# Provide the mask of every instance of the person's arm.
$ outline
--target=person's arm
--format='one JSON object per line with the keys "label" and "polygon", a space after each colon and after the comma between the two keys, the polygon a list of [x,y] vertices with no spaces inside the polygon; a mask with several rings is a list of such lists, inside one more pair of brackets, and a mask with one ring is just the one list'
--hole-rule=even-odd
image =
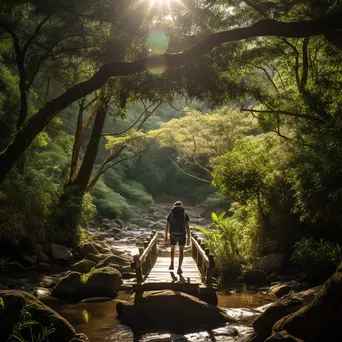
{"label": "person's arm", "polygon": [[168,232],[169,234],[169,222],[166,223],[165,232],[165,242],[168,243],[169,243]]}
{"label": "person's arm", "polygon": [[190,229],[189,222],[186,223],[187,237],[187,241],[186,245],[190,245],[190,237],[191,237],[190,233]]}

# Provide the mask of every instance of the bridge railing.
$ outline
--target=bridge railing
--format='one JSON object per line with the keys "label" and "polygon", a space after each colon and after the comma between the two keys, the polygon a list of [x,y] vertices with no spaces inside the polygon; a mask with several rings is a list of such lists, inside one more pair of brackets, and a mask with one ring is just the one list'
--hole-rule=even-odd
{"label": "bridge railing", "polygon": [[137,282],[138,285],[143,281],[152,269],[157,257],[157,238],[158,234],[154,229],[149,237],[144,240],[144,246],[139,248],[139,254],[133,255],[133,261],[131,264],[131,268],[135,270]]}
{"label": "bridge railing", "polygon": [[192,233],[191,236],[192,256],[196,263],[198,268],[202,275],[205,283],[207,287],[212,287],[212,281],[213,273],[215,266],[214,256],[210,252],[209,248],[207,248],[205,244],[196,235]]}

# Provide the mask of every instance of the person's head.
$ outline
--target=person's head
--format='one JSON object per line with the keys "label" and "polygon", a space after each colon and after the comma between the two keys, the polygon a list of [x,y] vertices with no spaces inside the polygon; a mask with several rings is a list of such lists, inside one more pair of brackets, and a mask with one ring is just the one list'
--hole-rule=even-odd
{"label": "person's head", "polygon": [[174,206],[181,206],[182,208],[183,204],[181,201],[176,201],[174,204]]}

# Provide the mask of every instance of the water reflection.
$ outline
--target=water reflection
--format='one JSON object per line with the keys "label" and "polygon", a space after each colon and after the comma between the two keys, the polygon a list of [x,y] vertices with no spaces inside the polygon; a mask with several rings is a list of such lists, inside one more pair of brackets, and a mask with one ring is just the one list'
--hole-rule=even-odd
{"label": "water reflection", "polygon": [[252,332],[251,322],[259,312],[257,307],[273,301],[270,297],[261,293],[235,293],[228,295],[218,292],[219,306],[225,308],[227,313],[240,321],[236,324],[229,324],[223,327],[209,331],[205,331],[183,335],[164,333],[150,333],[138,336],[128,327],[119,323],[117,319],[116,306],[118,300],[128,300],[130,293],[121,291],[116,299],[108,302],[96,303],[83,303],[71,304],[49,297],[43,300],[46,304],[50,306],[68,320],[75,328],[77,332],[83,332],[89,337],[90,341],[99,342],[111,341],[130,342],[164,342],[168,341],[183,342],[210,342],[214,341],[219,342],[236,342],[241,341],[244,337]]}

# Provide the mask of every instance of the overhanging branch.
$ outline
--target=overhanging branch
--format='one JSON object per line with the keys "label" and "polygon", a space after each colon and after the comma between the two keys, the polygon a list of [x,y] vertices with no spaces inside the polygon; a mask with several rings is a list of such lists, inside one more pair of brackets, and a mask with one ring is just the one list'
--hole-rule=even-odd
{"label": "overhanging branch", "polygon": [[278,114],[286,115],[292,117],[300,118],[316,122],[322,123],[326,122],[325,121],[319,118],[313,116],[302,114],[285,111],[277,110],[260,110],[252,109],[240,108],[240,111],[247,112],[255,113],[270,114],[275,114],[280,115]]}
{"label": "overhanging branch", "polygon": [[210,183],[212,182],[209,180],[204,179],[191,174],[185,171],[170,157],[169,158],[172,162],[181,172],[190,177],[198,180],[203,182]]}
{"label": "overhanging branch", "polygon": [[50,102],[45,104],[38,112],[25,122],[17,133],[11,144],[7,146],[6,150],[0,153],[0,184],[12,168],[18,158],[32,142],[37,135],[42,131],[59,112],[75,101],[89,94],[104,85],[111,77],[120,76],[126,76],[145,71],[147,66],[151,67],[156,67],[161,65],[169,67],[176,67],[184,64],[188,62],[193,62],[198,55],[205,54],[220,44],[260,36],[297,37],[297,38],[306,37],[328,33],[342,28],[342,10],[315,20],[307,20],[296,22],[280,22],[270,19],[263,19],[248,27],[235,29],[212,34],[208,36],[194,46],[181,53],[169,54],[136,60],[131,62],[113,62],[103,66],[89,79],[74,86]]}

